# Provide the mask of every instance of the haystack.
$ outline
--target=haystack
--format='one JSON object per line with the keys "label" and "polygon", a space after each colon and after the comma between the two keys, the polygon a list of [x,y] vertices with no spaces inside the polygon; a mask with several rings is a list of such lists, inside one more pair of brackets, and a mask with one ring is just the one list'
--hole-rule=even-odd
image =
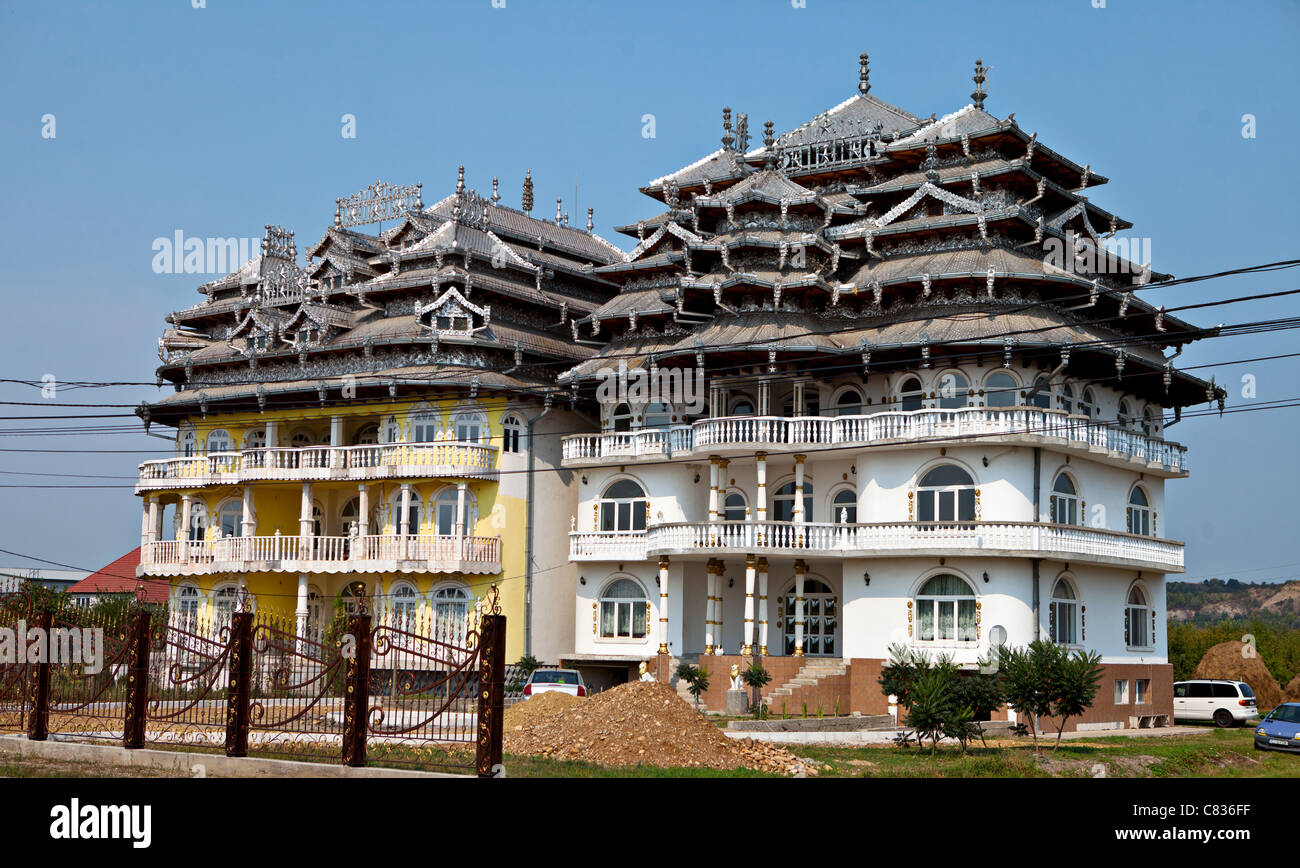
{"label": "haystack", "polygon": [[1206,653],[1191,676],[1196,679],[1221,679],[1242,681],[1250,685],[1256,696],[1259,709],[1263,711],[1270,709],[1282,701],[1282,691],[1256,650],[1253,655],[1243,655],[1244,644],[1239,641],[1227,641],[1213,646]]}
{"label": "haystack", "polygon": [[1285,698],[1287,701],[1300,702],[1300,674],[1299,674],[1289,682],[1285,689]]}

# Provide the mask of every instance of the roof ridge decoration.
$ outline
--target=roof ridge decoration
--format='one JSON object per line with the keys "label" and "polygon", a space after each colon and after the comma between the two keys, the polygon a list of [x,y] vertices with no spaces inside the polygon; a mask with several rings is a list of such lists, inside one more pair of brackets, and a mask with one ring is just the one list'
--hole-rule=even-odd
{"label": "roof ridge decoration", "polygon": [[977,58],[974,71],[973,80],[976,87],[971,96],[975,108],[983,110],[984,102],[987,95],[987,73],[992,70],[993,66],[985,67],[982,64],[982,59]]}
{"label": "roof ridge decoration", "polygon": [[538,271],[539,267],[523,258],[507,245],[503,240],[490,230],[484,229],[485,234],[489,237],[495,246],[491,260],[494,268],[500,268],[504,266],[505,260],[509,260],[524,269],[530,271]]}
{"label": "roof ridge decoration", "polygon": [[[471,303],[454,285],[449,287],[440,295],[430,302],[416,302],[415,313],[423,328],[433,332],[437,336],[450,335],[469,336],[490,326],[491,312],[490,305],[478,306]],[[438,328],[437,322],[438,316],[446,316],[453,325],[457,316],[465,316],[468,328]],[[475,327],[472,319],[467,312],[476,314],[482,319],[482,325]],[[424,317],[431,312],[435,315],[426,323]]]}
{"label": "roof ridge decoration", "polygon": [[525,215],[529,216],[534,204],[534,198],[533,181],[531,177],[531,169],[527,169],[525,178],[523,184],[521,202],[521,209]]}
{"label": "roof ridge decoration", "polygon": [[338,229],[401,218],[408,210],[422,210],[422,182],[412,185],[394,185],[385,183],[381,179],[351,196],[337,198],[333,225]]}
{"label": "roof ridge decoration", "polygon": [[859,80],[858,89],[860,94],[865,97],[868,93],[870,89],[869,76],[869,64],[868,55],[865,51],[860,54]]}

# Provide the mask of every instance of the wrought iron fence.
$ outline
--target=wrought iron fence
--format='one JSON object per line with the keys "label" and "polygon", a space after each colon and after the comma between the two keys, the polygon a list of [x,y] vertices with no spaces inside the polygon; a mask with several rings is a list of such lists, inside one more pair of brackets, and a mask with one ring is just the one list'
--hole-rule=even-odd
{"label": "wrought iron fence", "polygon": [[362,766],[369,761],[473,770],[482,777],[500,774],[505,682],[504,650],[505,624],[494,586],[468,628],[449,634],[435,618],[373,622],[366,610],[336,616],[328,625],[315,626],[306,619],[248,612],[246,591],[236,612],[208,621],[139,605],[93,610],[51,605],[30,595],[0,595],[0,628],[16,632],[38,626],[51,639],[73,628],[98,630],[104,638],[94,666],[62,654],[27,663],[24,656],[0,665],[0,730],[25,731],[30,739],[43,740],[52,732],[84,738],[120,740],[126,748],[171,744],[223,748],[227,756],[282,755],[316,759],[334,755],[347,765]]}

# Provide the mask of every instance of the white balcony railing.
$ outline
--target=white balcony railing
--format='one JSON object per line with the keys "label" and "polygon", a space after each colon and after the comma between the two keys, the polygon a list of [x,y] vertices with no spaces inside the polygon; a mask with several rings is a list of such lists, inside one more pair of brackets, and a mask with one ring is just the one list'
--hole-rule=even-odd
{"label": "white balcony railing", "polygon": [[341,569],[364,571],[395,569],[396,562],[406,562],[405,571],[461,571],[479,573],[500,572],[500,537],[441,535],[387,535],[360,536],[237,536],[209,540],[149,542],[141,549],[142,573],[245,571],[260,569],[291,571],[317,570],[335,572]]}
{"label": "white balcony railing", "polygon": [[702,420],[689,425],[624,432],[574,435],[564,438],[562,458],[567,462],[682,455],[698,450],[725,447],[803,447],[934,440],[945,441],[953,438],[1034,435],[1060,438],[1175,471],[1186,471],[1186,448],[1178,444],[1082,416],[1041,408],[1020,407],[1016,408],[968,408],[945,410],[888,411],[875,414],[831,417],[728,417]]}
{"label": "white balcony railing", "polygon": [[144,461],[139,467],[139,490],[173,487],[178,484],[190,486],[224,484],[264,480],[303,481],[326,480],[367,480],[391,478],[451,476],[495,479],[497,447],[493,445],[457,442],[430,442],[349,446],[273,447]]}
{"label": "white balcony railing", "polygon": [[1183,542],[1100,529],[1040,523],[1000,522],[915,522],[851,524],[740,521],[657,523],[642,532],[574,532],[570,534],[570,560],[640,560],[662,554],[717,553],[745,554],[777,551],[802,556],[823,554],[836,557],[862,557],[914,553],[993,554],[1022,553],[1051,557],[1066,557],[1105,563],[1141,564],[1172,570],[1183,569]]}

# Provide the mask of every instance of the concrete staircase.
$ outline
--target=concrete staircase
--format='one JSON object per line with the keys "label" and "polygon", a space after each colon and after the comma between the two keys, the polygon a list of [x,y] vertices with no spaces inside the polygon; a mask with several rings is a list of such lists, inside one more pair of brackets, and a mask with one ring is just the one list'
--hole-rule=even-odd
{"label": "concrete staircase", "polygon": [[[832,679],[843,679],[847,682],[847,666],[843,660],[808,658],[795,677],[763,694],[763,702],[768,705],[769,714],[779,709],[784,701],[788,713],[793,714],[800,709],[807,696],[815,695],[817,688]],[[831,714],[831,708],[824,708],[824,713]],[[810,701],[810,714],[815,705]]]}

